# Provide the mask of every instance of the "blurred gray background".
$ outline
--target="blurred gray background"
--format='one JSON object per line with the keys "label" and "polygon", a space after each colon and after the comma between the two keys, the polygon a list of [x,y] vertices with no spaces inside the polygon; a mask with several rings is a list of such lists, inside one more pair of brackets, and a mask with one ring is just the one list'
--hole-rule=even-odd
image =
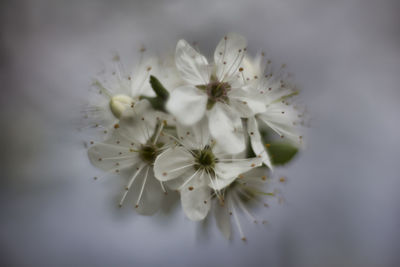
{"label": "blurred gray background", "polygon": [[[357,0],[185,1],[2,1],[0,5],[0,109],[1,113],[0,150],[1,177],[0,186],[0,266],[308,266],[400,266],[400,163],[399,159],[400,143],[400,90],[400,3],[396,0]],[[308,108],[312,126],[305,135],[308,147],[288,168],[276,170],[289,178],[284,191],[287,203],[270,207],[257,214],[269,221],[267,228],[242,221],[248,241],[246,245],[237,238],[228,243],[213,226],[206,235],[198,225],[187,220],[179,209],[169,220],[161,214],[152,218],[138,216],[129,209],[116,210],[116,198],[120,195],[122,183],[118,178],[94,182],[91,178],[96,171],[89,163],[76,129],[80,116],[79,111],[93,77],[111,59],[113,51],[118,51],[130,66],[142,43],[155,52],[172,49],[179,38],[198,42],[202,51],[210,55],[220,38],[231,30],[248,37],[250,53],[263,49],[271,54],[274,64],[287,63],[302,91],[302,99]]]}

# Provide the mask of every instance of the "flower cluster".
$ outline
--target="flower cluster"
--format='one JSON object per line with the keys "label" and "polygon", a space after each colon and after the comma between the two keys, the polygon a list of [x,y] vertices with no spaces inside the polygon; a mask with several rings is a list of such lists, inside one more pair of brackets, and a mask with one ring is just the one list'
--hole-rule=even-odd
{"label": "flower cluster", "polygon": [[115,59],[117,68],[110,79],[95,81],[96,95],[92,98],[85,112],[88,128],[103,136],[93,135],[89,144],[88,153],[91,163],[103,171],[103,175],[118,174],[128,179],[119,203],[121,207],[128,197],[139,214],[152,215],[159,210],[169,192],[179,192],[181,206],[188,219],[195,221],[204,220],[209,214],[214,214],[219,228],[228,239],[231,235],[231,217],[241,236],[245,240],[238,217],[240,213],[258,222],[249,210],[254,203],[264,203],[263,196],[270,197],[278,195],[276,190],[268,191],[265,182],[272,181],[269,177],[274,166],[289,163],[303,142],[299,132],[303,117],[296,107],[294,101],[298,91],[284,70],[285,65],[273,72],[270,60],[265,60],[264,52],[254,57],[247,55],[247,40],[238,34],[231,33],[223,37],[216,48],[211,61],[184,40],[178,41],[174,57],[159,58],[153,57],[141,58],[138,67],[131,73],[125,73],[117,55]]}

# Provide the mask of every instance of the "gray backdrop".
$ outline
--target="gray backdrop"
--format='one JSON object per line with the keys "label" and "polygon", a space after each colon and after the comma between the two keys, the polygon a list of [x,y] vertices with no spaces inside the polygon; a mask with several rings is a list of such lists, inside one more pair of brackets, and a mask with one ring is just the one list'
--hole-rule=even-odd
{"label": "gray backdrop", "polygon": [[[0,163],[2,172],[0,186],[0,266],[315,266],[400,266],[400,214],[398,204],[400,200],[399,122],[400,46],[399,1],[348,0],[194,1],[2,1],[0,8],[0,77],[1,99]],[[262,48],[270,54],[276,64],[287,63],[302,91],[303,103],[307,104],[311,125],[305,136],[309,146],[288,168],[277,170],[277,175],[286,175],[289,179],[284,191],[287,201],[285,205],[274,205],[258,214],[269,221],[267,228],[244,222],[244,228],[248,241],[246,245],[237,238],[229,243],[219,234],[214,225],[206,234],[198,224],[187,221],[179,208],[170,219],[161,214],[151,218],[138,216],[131,209],[117,210],[115,206],[122,187],[121,179],[107,179],[95,182],[91,178],[96,171],[90,164],[76,130],[79,120],[79,109],[85,99],[92,77],[111,59],[113,51],[118,51],[128,66],[137,56],[137,51],[143,43],[152,51],[172,50],[179,37],[198,42],[202,51],[210,55],[219,39],[228,31],[240,32],[249,39],[249,51],[255,52]]]}

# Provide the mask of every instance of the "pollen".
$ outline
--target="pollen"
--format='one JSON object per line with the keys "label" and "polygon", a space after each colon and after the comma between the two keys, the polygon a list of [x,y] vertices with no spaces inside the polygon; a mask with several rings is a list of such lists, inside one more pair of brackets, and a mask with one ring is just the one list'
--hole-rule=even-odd
{"label": "pollen", "polygon": [[279,180],[279,182],[283,183],[286,182],[286,178],[284,177],[280,177]]}
{"label": "pollen", "polygon": [[188,186],[189,191],[192,191],[194,189],[191,185],[189,188]]}
{"label": "pollen", "polygon": [[239,70],[239,72],[242,72],[244,70],[243,67],[240,67]]}
{"label": "pollen", "polygon": [[167,172],[163,172],[162,174],[163,176],[167,176]]}
{"label": "pollen", "polygon": [[264,182],[267,178],[266,176],[262,176],[261,178]]}
{"label": "pollen", "polygon": [[253,162],[253,164],[251,164],[251,167],[255,167],[256,166]]}

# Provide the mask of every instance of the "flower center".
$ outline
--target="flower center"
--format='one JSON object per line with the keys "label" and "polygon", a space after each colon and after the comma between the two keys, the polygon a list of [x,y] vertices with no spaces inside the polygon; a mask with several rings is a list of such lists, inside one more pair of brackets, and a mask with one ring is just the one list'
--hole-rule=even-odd
{"label": "flower center", "polygon": [[212,82],[207,85],[206,86],[205,90],[208,96],[208,98],[207,109],[211,109],[216,102],[224,102],[228,101],[227,93],[231,90],[231,86],[228,83],[224,82],[215,81],[213,82]]}
{"label": "flower center", "polygon": [[150,163],[154,163],[155,159],[158,154],[158,149],[155,145],[151,145],[151,144],[149,145],[141,145],[141,146],[138,152],[141,159],[146,162]]}
{"label": "flower center", "polygon": [[197,170],[199,169],[203,169],[209,172],[213,172],[213,170],[217,161],[217,159],[213,153],[211,148],[210,146],[206,146],[203,150],[195,151],[196,156],[194,168]]}
{"label": "flower center", "polygon": [[134,103],[133,99],[127,95],[119,94],[112,97],[109,104],[111,111],[115,117],[119,119],[122,115],[124,111],[128,108],[133,107]]}

